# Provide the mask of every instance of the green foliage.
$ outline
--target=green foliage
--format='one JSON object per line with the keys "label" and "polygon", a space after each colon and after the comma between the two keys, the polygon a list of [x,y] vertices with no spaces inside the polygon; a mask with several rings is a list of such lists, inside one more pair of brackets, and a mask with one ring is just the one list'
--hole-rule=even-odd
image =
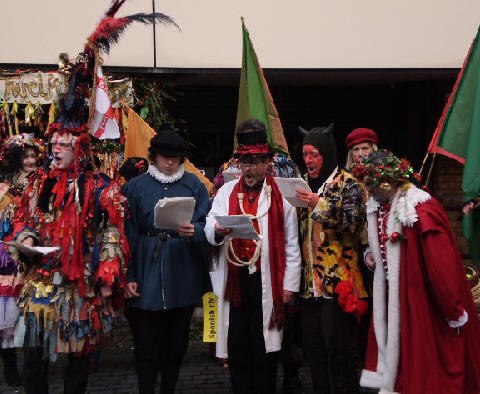
{"label": "green foliage", "polygon": [[171,115],[167,108],[167,103],[175,102],[180,93],[174,89],[172,84],[148,80],[134,80],[134,88],[137,101],[135,109],[144,120],[154,129],[158,130],[163,126],[167,126],[176,130],[180,124],[185,122],[181,119],[174,119]]}
{"label": "green foliage", "polygon": [[116,141],[119,141],[104,139],[106,140],[100,140],[94,139],[93,143],[94,149],[95,151],[105,153],[122,152],[123,150],[123,145]]}

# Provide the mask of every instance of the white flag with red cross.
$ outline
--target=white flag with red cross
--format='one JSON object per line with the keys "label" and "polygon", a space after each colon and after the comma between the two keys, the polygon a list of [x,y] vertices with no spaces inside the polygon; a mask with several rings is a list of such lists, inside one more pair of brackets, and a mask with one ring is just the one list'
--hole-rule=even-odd
{"label": "white flag with red cross", "polygon": [[103,73],[102,69],[99,65],[97,69],[96,87],[95,110],[93,122],[93,126],[91,129],[91,134],[100,139],[113,139],[120,138],[120,133],[118,124],[115,118],[114,113],[108,93],[108,88]]}

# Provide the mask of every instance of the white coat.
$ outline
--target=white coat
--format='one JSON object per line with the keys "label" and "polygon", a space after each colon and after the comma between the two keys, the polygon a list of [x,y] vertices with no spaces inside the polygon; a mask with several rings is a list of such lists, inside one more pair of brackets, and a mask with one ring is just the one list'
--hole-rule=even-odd
{"label": "white coat", "polygon": [[[215,232],[216,216],[224,216],[229,214],[229,201],[231,192],[239,180],[235,180],[227,183],[220,188],[214,200],[206,221],[205,231],[208,242],[213,245],[220,245],[218,257],[218,264],[214,271],[210,273],[213,290],[218,298],[218,324],[217,333],[216,356],[220,358],[227,358],[227,339],[229,320],[229,302],[224,298],[229,264],[226,258],[223,241],[218,244],[215,240]],[[268,214],[260,218],[262,231],[261,270],[263,318],[263,330],[266,352],[274,352],[281,349],[282,331],[275,328],[269,329],[269,325],[273,306],[269,253]],[[301,264],[301,258],[298,240],[298,231],[296,210],[283,198],[285,235],[285,248],[286,264],[283,289],[293,292],[298,292],[300,286]],[[267,201],[264,185],[259,198],[257,213],[265,212],[267,206]]]}

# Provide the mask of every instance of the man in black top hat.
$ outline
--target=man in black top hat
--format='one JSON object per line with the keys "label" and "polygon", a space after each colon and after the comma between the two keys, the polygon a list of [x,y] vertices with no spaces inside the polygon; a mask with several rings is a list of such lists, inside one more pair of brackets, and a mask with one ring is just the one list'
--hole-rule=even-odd
{"label": "man in black top hat", "polygon": [[[274,179],[269,173],[271,154],[267,141],[265,125],[258,120],[252,119],[238,124],[236,132],[238,147],[234,154],[242,174],[242,178],[225,183],[215,196],[205,229],[208,241],[213,245],[220,246],[218,268],[211,274],[213,290],[218,297],[219,309],[216,352],[219,358],[228,358],[234,393],[275,393],[276,352],[280,351],[284,318],[284,303],[288,303],[298,290],[300,277],[300,255],[298,239],[296,211],[282,196]],[[239,239],[230,236],[230,230],[219,225],[216,217],[226,215],[248,215],[260,236],[261,240]]]}

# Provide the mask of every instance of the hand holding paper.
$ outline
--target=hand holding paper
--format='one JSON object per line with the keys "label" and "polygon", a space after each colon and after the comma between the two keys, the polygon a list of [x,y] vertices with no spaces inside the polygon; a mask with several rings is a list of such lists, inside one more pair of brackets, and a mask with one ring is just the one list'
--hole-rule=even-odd
{"label": "hand holding paper", "polygon": [[307,182],[302,178],[289,178],[275,177],[275,180],[283,197],[294,207],[307,207],[308,203],[303,198],[299,198],[297,194],[297,190],[303,192],[307,192],[311,193],[311,190]]}
{"label": "hand holding paper", "polygon": [[311,208],[315,208],[318,203],[319,199],[319,196],[315,193],[302,189],[297,189],[296,194],[296,198],[306,205],[307,206]]}
{"label": "hand holding paper", "polygon": [[215,225],[215,232],[218,236],[223,237],[229,234],[233,230],[224,227],[222,226],[217,222]]}
{"label": "hand holding paper", "polygon": [[259,235],[254,228],[252,220],[246,215],[231,215],[227,216],[217,216],[215,217],[219,225],[226,229],[232,230],[227,234],[233,238],[244,239],[248,239],[259,240],[260,236]]}
{"label": "hand holding paper", "polygon": [[176,230],[179,235],[184,238],[189,238],[193,237],[195,229],[193,224],[189,223],[184,223],[186,224],[181,224],[178,226]]}
{"label": "hand holding paper", "polygon": [[178,226],[192,223],[191,222],[195,205],[195,199],[192,197],[174,197],[170,198],[164,198],[159,200],[154,209],[154,224],[155,228],[169,229],[177,231]]}

